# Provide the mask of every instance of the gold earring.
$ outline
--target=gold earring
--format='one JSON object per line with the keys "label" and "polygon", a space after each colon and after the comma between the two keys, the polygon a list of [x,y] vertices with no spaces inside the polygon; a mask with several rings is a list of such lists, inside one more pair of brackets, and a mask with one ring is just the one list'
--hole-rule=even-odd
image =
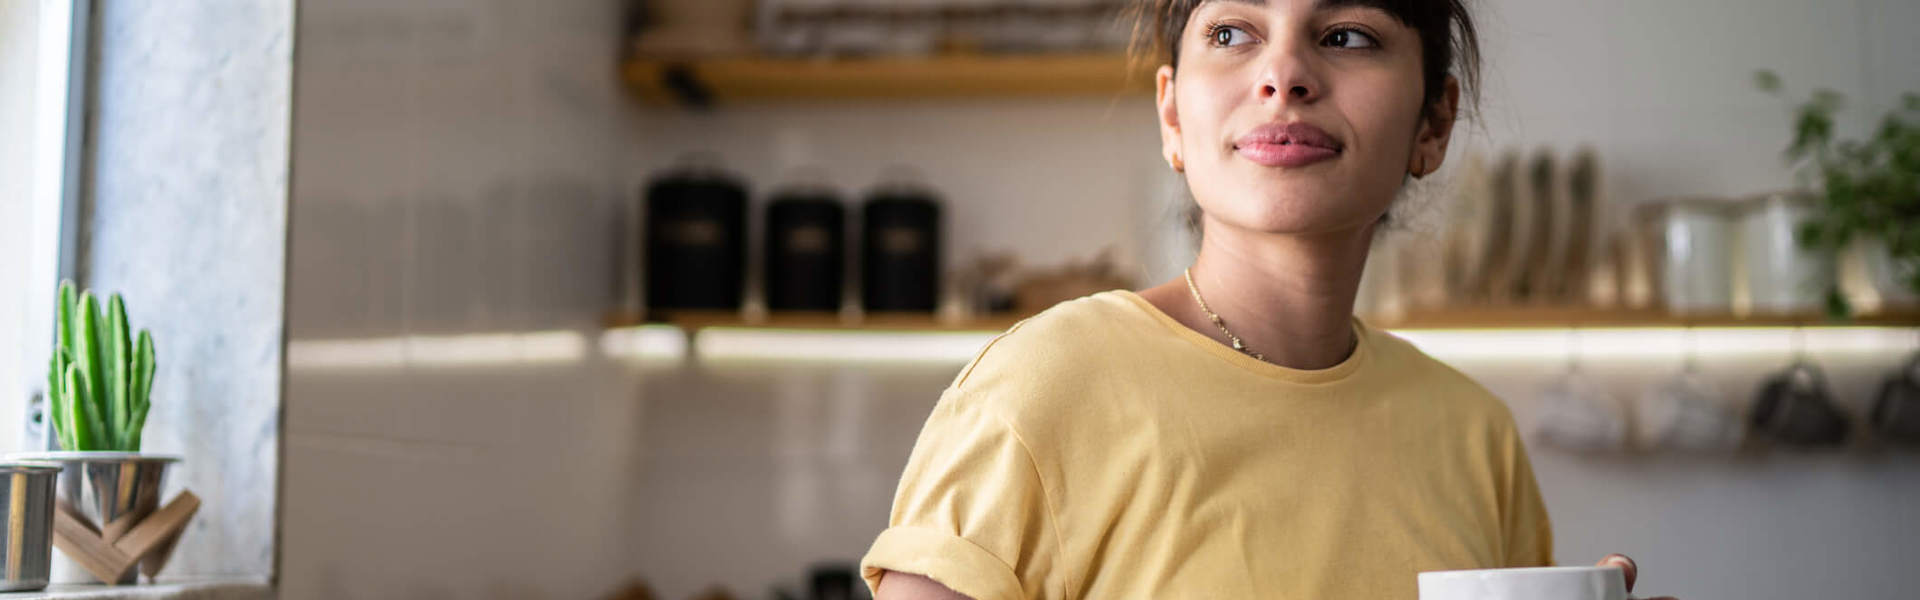
{"label": "gold earring", "polygon": [[1415,164],[1411,172],[1413,177],[1418,178],[1423,177],[1426,173],[1426,160],[1424,156],[1419,156],[1415,158]]}
{"label": "gold earring", "polygon": [[1180,173],[1184,173],[1184,163],[1177,151],[1170,158],[1169,163],[1174,171]]}

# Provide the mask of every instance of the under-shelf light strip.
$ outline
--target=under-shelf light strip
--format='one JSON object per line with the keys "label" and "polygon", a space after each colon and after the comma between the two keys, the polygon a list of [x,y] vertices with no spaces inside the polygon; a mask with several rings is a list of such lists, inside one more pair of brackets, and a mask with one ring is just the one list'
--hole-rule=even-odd
{"label": "under-shelf light strip", "polygon": [[331,340],[296,340],[288,343],[287,359],[289,368],[297,370],[374,369],[409,367],[433,368],[579,362],[587,356],[586,337],[579,332],[562,330],[513,333],[493,333],[442,335],[427,335]]}
{"label": "under-shelf light strip", "polygon": [[[1522,360],[1537,359],[1563,360],[1570,355],[1600,359],[1646,358],[1681,358],[1690,352],[1696,356],[1761,356],[1791,353],[1796,329],[1789,327],[1761,327],[1693,328],[1659,327],[1653,328],[1537,329],[1461,329],[1395,330],[1395,334],[1441,360],[1504,359]],[[1915,329],[1886,327],[1817,327],[1800,329],[1804,350],[1811,354],[1850,353],[1911,352],[1920,347]]]}
{"label": "under-shelf light strip", "polygon": [[701,329],[695,333],[694,352],[697,359],[718,361],[739,360],[915,363],[934,362],[965,362],[995,336],[998,332],[966,331],[847,331],[825,330],[779,330],[725,327]]}
{"label": "under-shelf light strip", "polygon": [[679,328],[671,325],[655,324],[642,326],[611,329],[602,334],[600,347],[605,356],[616,359],[625,359],[645,361],[679,360],[688,354],[688,336]]}
{"label": "under-shelf light strip", "polygon": [[[689,336],[671,324],[611,329],[600,335],[598,351],[608,359],[676,363],[690,356],[703,361],[803,361],[857,363],[963,363],[998,333],[987,331],[891,331],[801,330],[724,327],[702,328]],[[1540,329],[1412,329],[1393,332],[1442,360],[1562,360],[1572,354],[1595,359],[1646,358],[1678,358],[1691,351],[1697,356],[1763,355],[1789,353],[1797,330],[1785,327],[1748,328],[1654,328]],[[342,369],[552,364],[584,361],[592,349],[583,333],[572,331],[391,337],[338,340],[299,340],[288,343],[288,364],[294,369]],[[1818,327],[1799,330],[1802,346],[1808,353],[1905,353],[1920,349],[1920,329],[1890,327]]]}

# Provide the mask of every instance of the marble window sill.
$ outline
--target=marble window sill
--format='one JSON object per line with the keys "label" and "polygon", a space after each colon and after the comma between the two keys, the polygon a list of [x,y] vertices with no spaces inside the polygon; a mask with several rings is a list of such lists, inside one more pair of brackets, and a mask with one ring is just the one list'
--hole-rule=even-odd
{"label": "marble window sill", "polygon": [[272,587],[261,581],[241,579],[207,579],[209,580],[177,581],[130,586],[116,586],[69,584],[56,584],[40,591],[0,593],[0,600],[242,600],[268,600],[274,597]]}

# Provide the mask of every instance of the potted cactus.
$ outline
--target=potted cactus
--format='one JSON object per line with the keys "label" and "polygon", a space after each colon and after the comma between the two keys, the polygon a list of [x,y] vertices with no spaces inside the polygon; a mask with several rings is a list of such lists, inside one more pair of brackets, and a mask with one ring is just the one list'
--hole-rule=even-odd
{"label": "potted cactus", "polygon": [[149,411],[155,363],[153,339],[147,330],[139,330],[137,337],[131,336],[124,302],[119,294],[110,295],[103,314],[91,292],[77,294],[72,282],[63,282],[58,293],[58,333],[49,371],[49,419],[61,449],[72,451],[102,451],[139,452],[145,420]]}
{"label": "potted cactus", "polygon": [[[57,496],[108,538],[118,537],[157,508],[167,467],[179,457],[141,453],[142,434],[149,411],[156,367],[154,338],[144,329],[134,335],[123,299],[117,294],[110,295],[103,310],[93,292],[79,292],[71,281],[60,284],[57,297],[57,334],[48,372],[47,415],[57,451],[13,454],[8,458],[62,462]],[[85,581],[89,576],[74,565],[55,561],[52,577],[55,582]],[[110,583],[133,583],[138,571],[130,571],[123,580]],[[160,562],[140,570],[152,575]]]}

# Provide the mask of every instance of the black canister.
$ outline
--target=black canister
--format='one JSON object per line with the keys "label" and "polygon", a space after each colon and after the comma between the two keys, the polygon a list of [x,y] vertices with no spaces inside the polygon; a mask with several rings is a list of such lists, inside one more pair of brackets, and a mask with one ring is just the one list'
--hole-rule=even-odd
{"label": "black canister", "polygon": [[765,227],[764,260],[762,273],[767,308],[777,311],[837,311],[841,309],[846,263],[846,235],[845,212],[841,201],[829,188],[793,188],[775,194],[767,208]]}
{"label": "black canister", "polygon": [[886,186],[875,192],[863,206],[862,243],[862,295],[864,309],[870,312],[931,312],[936,309],[941,273],[941,221],[939,203],[932,193],[916,186]]}
{"label": "black canister", "polygon": [[745,275],[746,241],[745,237],[746,187],[737,179],[711,168],[687,168],[664,175],[648,185],[645,195],[646,256],[645,261],[646,298],[648,310],[697,309],[736,310],[741,306]]}

